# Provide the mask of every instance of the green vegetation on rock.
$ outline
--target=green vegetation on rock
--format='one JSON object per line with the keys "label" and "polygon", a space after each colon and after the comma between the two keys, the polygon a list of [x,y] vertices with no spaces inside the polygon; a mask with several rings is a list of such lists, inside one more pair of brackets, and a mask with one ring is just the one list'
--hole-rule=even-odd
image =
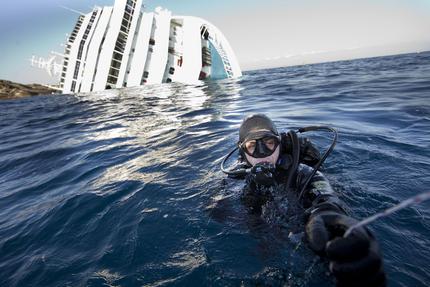
{"label": "green vegetation on rock", "polygon": [[5,99],[18,98],[37,95],[48,95],[58,93],[58,91],[52,88],[38,84],[33,84],[27,85],[16,83],[10,81],[4,80],[0,80],[0,99]]}

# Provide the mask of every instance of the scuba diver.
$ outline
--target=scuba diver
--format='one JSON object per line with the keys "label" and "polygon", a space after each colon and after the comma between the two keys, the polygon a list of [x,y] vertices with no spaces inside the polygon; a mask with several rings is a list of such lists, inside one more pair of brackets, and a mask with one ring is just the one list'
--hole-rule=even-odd
{"label": "scuba diver", "polygon": [[[262,114],[254,114],[245,118],[240,126],[238,146],[226,156],[221,164],[221,169],[231,177],[246,180],[246,185],[243,195],[244,201],[251,213],[261,213],[261,207],[272,199],[270,187],[282,185],[286,188],[295,192],[305,211],[305,228],[306,240],[310,248],[318,255],[328,259],[330,272],[336,277],[336,286],[356,286],[377,287],[386,285],[386,278],[383,268],[382,258],[377,241],[370,231],[365,227],[356,228],[350,235],[344,237],[345,231],[358,222],[347,214],[344,203],[336,196],[327,179],[318,169],[334,147],[337,137],[336,131],[328,127],[310,127],[299,129],[299,133],[316,130],[329,130],[335,132],[335,137],[329,149],[321,157],[318,150],[307,138],[298,136],[297,132],[279,133],[275,125],[270,118]],[[225,161],[239,148],[239,155],[238,162],[233,169],[228,170],[224,168]]]}

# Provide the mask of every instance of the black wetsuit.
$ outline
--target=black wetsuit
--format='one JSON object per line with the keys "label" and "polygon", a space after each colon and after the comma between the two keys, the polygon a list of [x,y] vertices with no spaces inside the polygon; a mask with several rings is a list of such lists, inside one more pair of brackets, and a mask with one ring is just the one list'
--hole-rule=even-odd
{"label": "black wetsuit", "polygon": [[[281,148],[281,153],[277,162],[275,171],[273,173],[276,184],[297,192],[297,198],[309,176],[313,171],[313,166],[320,160],[320,154],[314,145],[306,138],[300,138],[300,163],[296,171],[290,170],[292,148],[289,144],[287,134],[280,134],[283,138]],[[315,210],[319,210],[322,208],[329,209],[346,215],[344,204],[334,192],[326,177],[322,173],[318,171],[309,182],[304,192],[301,202],[302,206],[306,211],[305,215],[309,215]],[[269,189],[259,185],[254,180],[252,175],[248,174],[245,178],[247,183],[242,197],[245,204],[252,213],[261,213],[261,207],[269,201],[273,199],[273,195]],[[240,155],[238,167],[243,168],[249,168],[250,167],[243,158],[244,157]],[[289,187],[286,186],[290,172],[293,172],[293,179]]]}
{"label": "black wetsuit", "polygon": [[[310,248],[319,255],[327,258],[330,263],[330,270],[336,278],[336,286],[359,286],[378,287],[385,286],[386,282],[382,258],[377,241],[369,230],[364,227],[356,228],[353,233],[344,238],[344,231],[358,222],[347,215],[344,204],[334,192],[326,177],[320,172],[316,172],[312,177],[303,192],[300,204],[303,209],[306,238]],[[246,170],[252,169],[245,177],[247,184],[243,191],[242,199],[252,213],[262,214],[262,207],[271,202],[278,193],[284,192],[283,186],[287,194],[293,194],[299,200],[300,193],[313,171],[313,167],[319,162],[319,154],[315,147],[306,139],[300,139],[299,156],[295,153],[301,163],[296,166],[297,160],[292,160],[294,152],[283,134],[280,156],[275,167],[270,167],[270,181],[260,181],[265,173],[257,173],[266,168],[263,164],[252,167],[243,159],[244,154],[241,155],[238,162],[237,169]],[[273,188],[276,184],[281,188]]]}
{"label": "black wetsuit", "polygon": [[[303,194],[303,198],[301,201],[302,206],[306,211],[305,215],[309,215],[313,212],[322,208],[338,211],[340,213],[346,214],[344,204],[335,193],[327,179],[319,170],[312,178],[308,184]],[[249,209],[251,213],[261,213],[261,207],[274,198],[271,189],[259,185],[254,182],[251,176],[247,176],[246,179],[247,184],[243,191],[242,199],[244,203]],[[293,192],[295,192],[298,197],[309,175],[312,173],[313,169],[305,164],[300,164],[298,168]],[[279,186],[287,188],[284,185],[286,177],[282,169],[276,169],[275,178]]]}

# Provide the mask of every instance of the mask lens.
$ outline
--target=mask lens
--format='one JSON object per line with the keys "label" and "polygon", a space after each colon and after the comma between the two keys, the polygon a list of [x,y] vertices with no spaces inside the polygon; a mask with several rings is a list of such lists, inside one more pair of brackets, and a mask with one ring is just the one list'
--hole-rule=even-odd
{"label": "mask lens", "polygon": [[262,140],[267,149],[271,150],[273,152],[276,148],[278,143],[278,139],[274,137],[265,137],[267,138],[263,138],[263,140]]}
{"label": "mask lens", "polygon": [[249,154],[250,155],[252,155],[254,153],[256,146],[256,140],[251,140],[244,143],[245,152]]}
{"label": "mask lens", "polygon": [[279,143],[279,139],[276,137],[263,137],[265,138],[255,140],[251,140],[247,141],[244,143],[242,145],[243,150],[249,155],[257,158],[262,157],[270,156],[276,149]]}

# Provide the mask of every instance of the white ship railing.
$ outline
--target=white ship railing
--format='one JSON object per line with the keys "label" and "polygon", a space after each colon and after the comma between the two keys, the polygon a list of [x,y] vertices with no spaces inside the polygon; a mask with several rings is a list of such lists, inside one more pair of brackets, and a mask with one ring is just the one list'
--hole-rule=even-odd
{"label": "white ship railing", "polygon": [[201,29],[201,33],[203,36],[207,30],[209,33],[209,39],[217,51],[221,58],[224,66],[224,68],[229,78],[233,77],[234,75],[233,71],[232,70],[231,64],[228,57],[226,52],[222,45],[222,40],[218,38],[216,33],[210,33],[207,28],[206,26],[202,26]]}

